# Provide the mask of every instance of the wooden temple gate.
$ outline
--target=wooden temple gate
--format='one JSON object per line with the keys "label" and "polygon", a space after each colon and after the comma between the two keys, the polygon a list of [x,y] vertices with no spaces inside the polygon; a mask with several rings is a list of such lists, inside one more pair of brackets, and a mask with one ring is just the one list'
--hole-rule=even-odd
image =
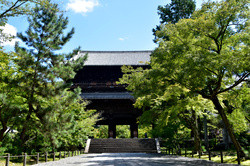
{"label": "wooden temple gate", "polygon": [[130,92],[127,91],[125,85],[117,85],[116,83],[122,76],[121,67],[124,65],[129,65],[135,67],[140,67],[147,68],[146,62],[150,60],[151,51],[88,51],[90,52],[82,52],[75,56],[76,59],[80,56],[83,56],[87,53],[88,57],[83,68],[77,72],[75,79],[73,81],[74,84],[73,87],[77,87],[79,86],[82,90],[82,98],[90,101],[90,103],[87,107],[87,109],[95,109],[101,113],[101,120],[97,122],[97,125],[108,125],[108,138],[116,138],[116,125],[130,125],[131,138],[138,137],[138,128],[137,119],[142,113],[141,111],[133,107],[134,99]]}

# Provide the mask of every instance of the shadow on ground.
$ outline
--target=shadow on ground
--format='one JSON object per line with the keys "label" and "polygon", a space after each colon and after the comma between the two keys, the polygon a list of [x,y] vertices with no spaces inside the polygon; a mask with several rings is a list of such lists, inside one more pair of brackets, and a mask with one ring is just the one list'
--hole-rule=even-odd
{"label": "shadow on ground", "polygon": [[81,166],[79,165],[90,166],[97,166],[95,165],[104,166],[136,166],[140,165],[145,166],[195,166],[214,166],[231,165],[229,164],[221,164],[199,159],[182,157],[178,156],[173,156],[158,154],[147,154],[139,153],[141,154],[129,153],[118,153],[120,154],[114,153],[115,154],[109,153],[111,154],[90,154],[79,156],[80,160],[73,162],[67,162],[68,166],[74,165]]}

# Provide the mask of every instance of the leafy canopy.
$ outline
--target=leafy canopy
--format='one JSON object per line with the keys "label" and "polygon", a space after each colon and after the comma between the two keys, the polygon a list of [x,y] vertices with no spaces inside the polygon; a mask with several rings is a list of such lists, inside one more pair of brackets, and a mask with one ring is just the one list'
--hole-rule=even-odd
{"label": "leafy canopy", "polygon": [[155,35],[155,39],[154,42],[157,42],[157,38],[161,38],[163,37],[167,39],[167,37],[163,35],[162,36],[156,35],[156,32],[161,30],[161,26],[162,27],[166,24],[170,23],[173,24],[177,23],[180,19],[189,18],[190,18],[195,9],[196,5],[194,0],[171,0],[171,3],[164,6],[158,6],[158,14],[160,17],[160,21],[161,25],[157,25],[156,28],[153,29],[153,34]]}

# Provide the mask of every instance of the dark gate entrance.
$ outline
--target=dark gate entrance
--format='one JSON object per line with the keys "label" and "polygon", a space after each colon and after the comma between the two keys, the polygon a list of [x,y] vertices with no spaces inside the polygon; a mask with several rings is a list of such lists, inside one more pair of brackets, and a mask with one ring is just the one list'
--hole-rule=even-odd
{"label": "dark gate entrance", "polygon": [[88,106],[88,108],[94,109],[98,110],[101,114],[102,116],[102,120],[98,121],[96,125],[108,125],[108,137],[116,138],[116,125],[130,125],[130,128],[131,138],[138,137],[138,130],[137,117],[139,117],[141,113],[140,111],[133,108],[133,101],[128,99],[97,99],[93,100],[91,100],[92,102]]}

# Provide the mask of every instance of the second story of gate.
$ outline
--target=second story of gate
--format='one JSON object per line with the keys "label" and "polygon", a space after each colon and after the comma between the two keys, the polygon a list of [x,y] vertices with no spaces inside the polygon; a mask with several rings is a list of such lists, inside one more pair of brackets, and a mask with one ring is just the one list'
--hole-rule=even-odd
{"label": "second story of gate", "polygon": [[82,88],[83,91],[88,92],[122,92],[126,91],[125,89],[126,85],[119,85],[115,83],[122,77],[122,73],[121,68],[123,65],[129,65],[135,67],[140,67],[147,68],[148,66],[147,64],[150,60],[150,55],[153,51],[85,51],[79,53],[75,58],[82,56],[87,55],[87,60],[84,65],[82,69],[78,71],[73,81],[74,85],[72,86],[76,87],[78,86]]}

